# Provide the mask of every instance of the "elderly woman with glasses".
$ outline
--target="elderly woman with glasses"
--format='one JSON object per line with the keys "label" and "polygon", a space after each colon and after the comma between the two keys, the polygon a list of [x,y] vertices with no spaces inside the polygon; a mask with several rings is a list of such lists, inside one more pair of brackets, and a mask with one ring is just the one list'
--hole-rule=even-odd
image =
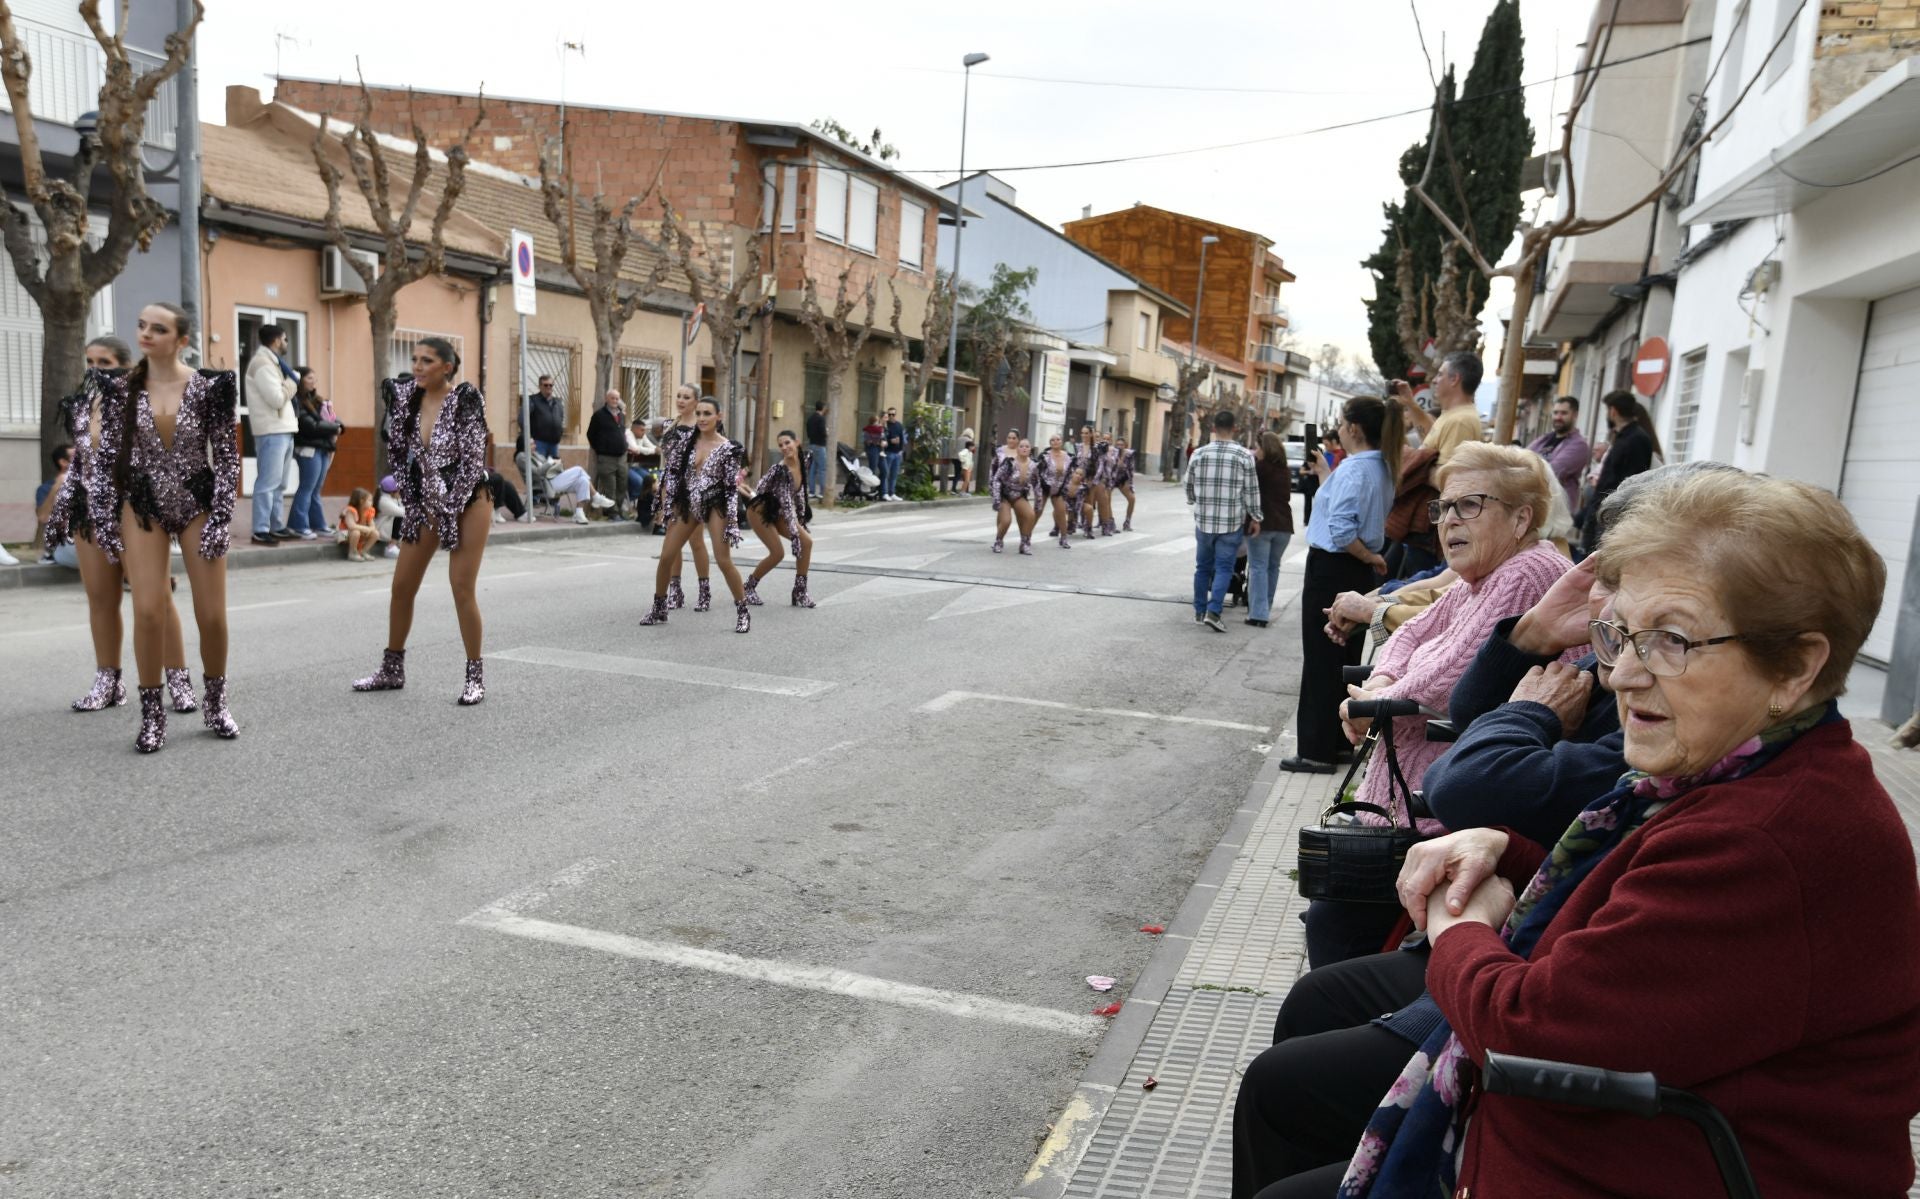
{"label": "elderly woman with glasses", "polygon": [[[1493,1051],[1652,1075],[1717,1107],[1736,1130],[1759,1191],[1767,1196],[1902,1196],[1915,1177],[1908,1124],[1920,1106],[1920,888],[1907,829],[1835,703],[1882,602],[1886,569],[1838,499],[1807,484],[1722,471],[1661,480],[1608,533],[1595,570],[1612,606],[1591,624],[1592,646],[1617,702],[1628,772],[1584,807],[1551,847],[1504,830],[1472,829],[1414,846],[1399,879],[1399,899],[1432,939],[1426,979],[1432,1027],[1395,1078],[1354,1051],[1380,1029],[1367,1023],[1276,1044],[1248,1069],[1237,1114],[1235,1195],[1275,1199],[1474,1193],[1570,1196],[1722,1194],[1709,1145],[1687,1124],[1480,1093],[1475,1069]],[[1378,1106],[1358,1111],[1351,1093],[1371,1086]]]}
{"label": "elderly woman with glasses", "polygon": [[[1473,442],[1461,445],[1435,475],[1442,494],[1430,507],[1436,535],[1457,582],[1421,615],[1407,622],[1385,643],[1365,684],[1349,688],[1353,699],[1411,699],[1437,715],[1446,713],[1452,691],[1500,620],[1528,610],[1570,566],[1570,562],[1540,537],[1549,515],[1552,478],[1540,457],[1522,449]],[[1392,905],[1314,902],[1307,912],[1307,940],[1310,963],[1316,967],[1379,950],[1399,918]],[[1408,787],[1417,791],[1427,768],[1447,747],[1425,740],[1425,716],[1396,719],[1393,730],[1395,753]],[[1386,809],[1395,823],[1411,822],[1382,754],[1370,763],[1354,798]],[[1366,734],[1368,721],[1350,719],[1345,704],[1339,709],[1350,741],[1358,745]],[[1422,821],[1424,833],[1444,831],[1437,821]]]}

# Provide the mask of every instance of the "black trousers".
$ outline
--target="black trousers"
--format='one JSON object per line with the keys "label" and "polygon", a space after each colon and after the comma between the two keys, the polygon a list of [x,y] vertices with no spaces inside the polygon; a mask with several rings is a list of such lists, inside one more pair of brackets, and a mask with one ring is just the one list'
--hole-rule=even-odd
{"label": "black trousers", "polygon": [[1331,1199],[1369,1119],[1417,1047],[1395,1034],[1367,1022],[1408,1004],[1424,990],[1426,953],[1395,951],[1312,971],[1291,988],[1276,1024],[1275,1045],[1258,1056],[1244,1074],[1234,1109],[1233,1199]]}
{"label": "black trousers", "polygon": [[505,508],[516,520],[525,515],[527,510],[517,489],[504,475],[497,471],[488,471],[487,483],[495,508]]}
{"label": "black trousers", "polygon": [[1339,593],[1346,591],[1371,592],[1377,581],[1371,566],[1344,552],[1332,553],[1314,547],[1308,551],[1301,599],[1303,664],[1296,724],[1298,757],[1330,763],[1339,751],[1349,748],[1339,722],[1338,707],[1348,697],[1341,677],[1343,667],[1361,664],[1365,634],[1353,636],[1345,647],[1334,644],[1322,632],[1327,621],[1324,611]]}
{"label": "black trousers", "polygon": [[1404,910],[1396,903],[1363,903],[1317,899],[1309,902],[1304,918],[1309,965],[1316,969],[1349,960],[1379,954],[1387,938],[1399,923]]}

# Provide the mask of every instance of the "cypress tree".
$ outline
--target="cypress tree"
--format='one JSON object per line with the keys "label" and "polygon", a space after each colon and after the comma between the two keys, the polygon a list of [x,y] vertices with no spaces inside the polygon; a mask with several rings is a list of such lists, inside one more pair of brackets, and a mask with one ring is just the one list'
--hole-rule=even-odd
{"label": "cypress tree", "polygon": [[[1445,118],[1446,136],[1427,193],[1472,234],[1477,247],[1488,260],[1497,260],[1512,238],[1521,212],[1520,178],[1534,139],[1520,85],[1524,43],[1517,0],[1497,0],[1484,25],[1463,93],[1456,103],[1454,76],[1449,67],[1437,99]],[[1402,244],[1412,252],[1415,287],[1423,292],[1439,273],[1445,230],[1411,191],[1427,167],[1428,141],[1425,137],[1402,154],[1398,171],[1408,190],[1401,202],[1383,205],[1386,222],[1381,247],[1361,264],[1375,276],[1376,296],[1367,302],[1370,344],[1376,365],[1388,379],[1404,377],[1412,362],[1401,343],[1397,326],[1400,304],[1396,273]],[[1475,270],[1463,271],[1473,312],[1485,304],[1491,284]],[[1450,148],[1460,173],[1457,188],[1448,166],[1445,151]]]}

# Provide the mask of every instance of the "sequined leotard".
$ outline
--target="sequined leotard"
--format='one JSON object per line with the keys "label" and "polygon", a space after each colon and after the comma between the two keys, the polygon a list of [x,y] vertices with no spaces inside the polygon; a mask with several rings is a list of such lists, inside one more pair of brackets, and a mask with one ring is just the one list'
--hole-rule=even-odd
{"label": "sequined leotard", "polygon": [[783,462],[777,461],[767,470],[758,483],[752,504],[775,530],[791,539],[793,552],[797,560],[800,554],[798,531],[810,525],[812,512],[804,488],[795,484],[792,473]]}
{"label": "sequined leotard", "polygon": [[424,437],[419,427],[420,397],[418,384],[410,378],[389,381],[394,399],[389,411],[386,433],[393,473],[399,484],[399,500],[405,510],[398,537],[405,542],[417,542],[423,527],[432,527],[442,547],[450,551],[459,548],[461,515],[485,487],[490,439],[482,394],[469,383],[459,383],[447,395],[432,429]]}
{"label": "sequined leotard", "polygon": [[993,510],[997,512],[1003,501],[1009,502],[1031,498],[1037,490],[1038,469],[1030,459],[1026,464],[1024,476],[1019,459],[1007,456],[996,463],[990,481],[990,493],[993,503]]}
{"label": "sequined leotard", "polygon": [[1039,493],[1041,498],[1048,501],[1056,497],[1071,500],[1074,496],[1069,484],[1078,465],[1077,459],[1062,449],[1060,463],[1056,465],[1053,451],[1049,450],[1035,460]]}
{"label": "sequined leotard", "polygon": [[731,440],[724,440],[710,452],[704,462],[694,463],[693,457],[698,451],[698,430],[690,429],[684,437],[675,439],[671,446],[663,446],[663,495],[668,522],[685,519],[703,526],[716,511],[724,515],[724,532],[730,546],[739,546],[742,540],[739,530],[739,492],[736,480],[742,466],[744,447]]}
{"label": "sequined leotard", "polygon": [[[50,508],[45,530],[46,544],[50,547],[66,543],[76,536],[91,539],[91,524],[87,504],[87,481],[94,455],[93,432],[97,423],[94,409],[97,396],[91,389],[85,388],[60,402],[60,424],[72,447],[69,468]],[[117,376],[125,372],[108,372]]]}
{"label": "sequined leotard", "polygon": [[[88,375],[88,389],[100,395],[100,436],[84,485],[96,545],[116,564],[124,548],[121,524],[122,504],[130,507],[144,530],[156,524],[175,537],[204,512],[207,516],[196,550],[208,560],[223,558],[229,549],[229,529],[242,466],[235,434],[237,381],[232,371],[200,371],[187,376],[170,446],[161,440],[146,390],[129,396],[126,378],[95,370]],[[129,438],[129,405],[133,419]],[[125,487],[121,484],[123,455]]]}

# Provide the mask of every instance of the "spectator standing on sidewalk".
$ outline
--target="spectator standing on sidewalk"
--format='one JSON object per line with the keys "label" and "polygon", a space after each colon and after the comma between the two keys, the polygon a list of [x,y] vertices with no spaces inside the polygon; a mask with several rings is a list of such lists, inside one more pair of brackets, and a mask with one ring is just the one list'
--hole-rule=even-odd
{"label": "spectator standing on sidewalk", "polygon": [[1329,639],[1324,631],[1329,610],[1342,591],[1371,592],[1384,569],[1385,521],[1394,497],[1404,439],[1401,406],[1373,398],[1359,398],[1346,402],[1336,434],[1346,453],[1336,471],[1324,457],[1312,465],[1320,483],[1306,536],[1309,546],[1301,597],[1303,661],[1296,718],[1296,755],[1281,761],[1282,770],[1328,774],[1347,745],[1338,710],[1346,697],[1342,669],[1360,662],[1363,638],[1348,638],[1343,646]]}
{"label": "spectator standing on sidewalk", "polygon": [[629,449],[624,411],[620,394],[617,390],[609,389],[589,420],[587,438],[593,457],[593,485],[595,490],[615,500],[614,506],[608,513],[608,520],[621,520],[621,504],[627,496],[626,456]]}
{"label": "spectator standing on sidewalk", "polygon": [[1576,426],[1579,409],[1579,400],[1571,396],[1561,396],[1552,405],[1550,431],[1535,439],[1527,448],[1547,460],[1550,469],[1566,495],[1569,512],[1579,512],[1582,475],[1587,467],[1591,448]]}
{"label": "spectator standing on sidewalk", "polygon": [[1282,562],[1293,532],[1291,504],[1290,470],[1283,437],[1266,431],[1259,436],[1254,454],[1262,514],[1259,531],[1249,537],[1247,546],[1249,615],[1244,623],[1261,628],[1267,627]]}
{"label": "spectator standing on sidewalk", "polygon": [[902,465],[908,442],[906,428],[898,418],[897,410],[887,409],[883,445],[884,450],[885,472],[883,476],[883,499],[896,501],[903,500],[897,492]]}
{"label": "spectator standing on sidewalk", "polygon": [[807,492],[810,499],[824,499],[826,484],[829,447],[825,401],[817,401],[813,410],[806,418],[805,425],[809,455],[807,465]]}
{"label": "spectator standing on sidewalk", "polygon": [[1221,615],[1244,535],[1261,533],[1261,498],[1254,456],[1234,439],[1236,421],[1232,410],[1223,409],[1213,414],[1211,441],[1188,458],[1184,481],[1187,502],[1195,507],[1196,559],[1194,578],[1195,620],[1220,633],[1226,632]]}
{"label": "spectator standing on sidewalk", "polygon": [[313,540],[328,527],[321,496],[342,426],[334,417],[331,404],[317,393],[316,377],[312,369],[303,367],[298,372],[298,388],[294,402],[297,425],[294,453],[299,479],[288,520],[288,526],[301,540]]}
{"label": "spectator standing on sidewalk", "polygon": [[294,452],[294,439],[298,423],[293,401],[297,391],[298,376],[282,357],[288,340],[282,327],[269,324],[259,328],[257,346],[246,370],[246,406],[255,449],[256,467],[251,506],[252,543],[269,546],[297,536],[286,524],[280,509]]}
{"label": "spectator standing on sidewalk", "polygon": [[[1658,465],[1661,449],[1649,416],[1631,392],[1619,390],[1607,394],[1602,400],[1612,436],[1596,482],[1589,507],[1595,510],[1625,481]],[[1597,522],[1588,521],[1584,538],[1586,551],[1590,553],[1597,547],[1599,536]]]}
{"label": "spectator standing on sidewalk", "polygon": [[882,413],[877,410],[869,423],[862,428],[863,448],[869,469],[882,481],[882,499],[885,495],[883,448],[885,429]]}
{"label": "spectator standing on sidewalk", "polygon": [[[541,375],[537,381],[537,391],[527,397],[527,408],[532,438],[538,451],[549,458],[559,457],[559,445],[565,430],[565,400],[556,395],[554,381],[550,375]],[[515,425],[520,421],[517,411],[514,416]]]}

